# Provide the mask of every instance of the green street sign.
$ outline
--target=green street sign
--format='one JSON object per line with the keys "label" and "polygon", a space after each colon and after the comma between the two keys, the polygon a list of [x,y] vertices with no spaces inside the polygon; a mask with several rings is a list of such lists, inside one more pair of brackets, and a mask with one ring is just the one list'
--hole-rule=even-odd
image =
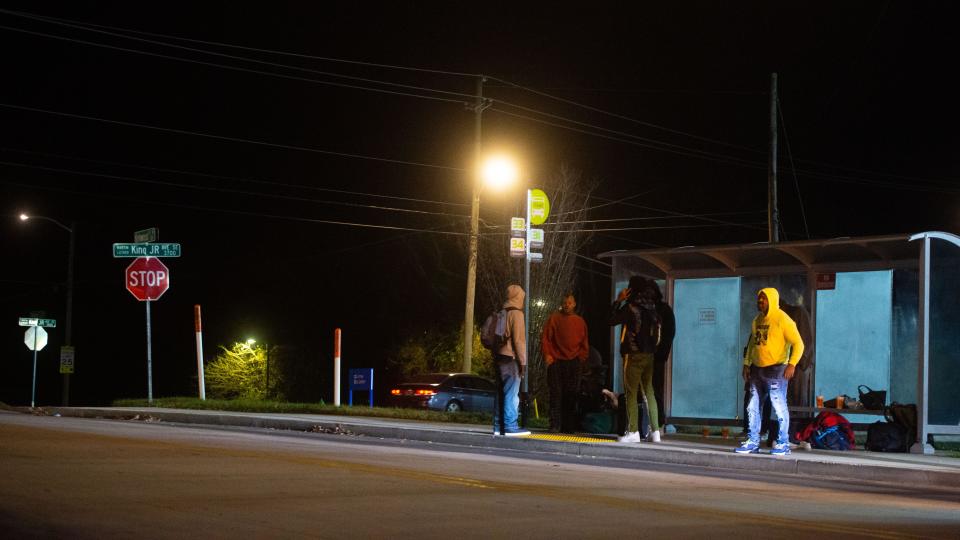
{"label": "green street sign", "polygon": [[181,245],[178,243],[113,243],[113,257],[118,258],[161,257],[180,257],[181,253]]}
{"label": "green street sign", "polygon": [[56,320],[52,319],[48,319],[27,317],[19,317],[19,326],[32,326],[51,327],[56,327]]}

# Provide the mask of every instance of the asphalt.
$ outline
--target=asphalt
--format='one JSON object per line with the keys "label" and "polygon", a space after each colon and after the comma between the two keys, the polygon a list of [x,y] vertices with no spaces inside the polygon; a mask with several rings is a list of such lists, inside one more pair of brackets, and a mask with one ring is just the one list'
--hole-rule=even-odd
{"label": "asphalt", "polygon": [[859,450],[852,451],[794,450],[791,455],[778,457],[767,454],[739,455],[732,452],[738,441],[732,438],[710,437],[677,434],[665,435],[661,443],[617,443],[615,439],[598,436],[564,436],[535,431],[528,437],[493,437],[491,427],[472,424],[441,423],[354,416],[237,412],[152,408],[112,408],[48,407],[43,409],[45,414],[74,417],[148,421],[331,433],[350,436],[419,441],[484,448],[500,448],[521,451],[598,458],[605,458],[756,472],[767,472],[800,476],[896,484],[960,490],[960,458],[937,455],[878,453]]}

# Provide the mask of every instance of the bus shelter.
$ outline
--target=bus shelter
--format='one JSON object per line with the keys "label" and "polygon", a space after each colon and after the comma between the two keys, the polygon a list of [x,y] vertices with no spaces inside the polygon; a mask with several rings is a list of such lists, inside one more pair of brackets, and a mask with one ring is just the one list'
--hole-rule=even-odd
{"label": "bus shelter", "polygon": [[[945,232],[923,232],[917,234],[698,247],[609,251],[599,257],[611,260],[613,271],[612,296],[625,287],[633,274],[658,280],[676,316],[677,332],[665,376],[664,411],[672,423],[732,421],[742,417],[743,385],[741,377],[742,355],[756,311],[756,293],[763,287],[776,287],[784,302],[804,307],[811,319],[813,366],[805,402],[812,404],[815,396],[858,395],[859,385],[887,392],[887,403],[916,403],[918,411],[918,439],[910,451],[917,453],[933,453],[929,437],[936,434],[960,435],[960,243],[960,237]],[[622,392],[622,366],[617,329],[611,329],[613,387]],[[853,421],[878,419],[843,411]]]}

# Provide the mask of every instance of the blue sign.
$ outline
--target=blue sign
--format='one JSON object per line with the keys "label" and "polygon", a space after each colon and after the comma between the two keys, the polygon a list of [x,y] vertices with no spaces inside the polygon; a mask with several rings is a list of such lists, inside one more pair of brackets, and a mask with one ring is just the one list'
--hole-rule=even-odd
{"label": "blue sign", "polygon": [[374,372],[373,368],[355,368],[349,370],[349,405],[353,406],[353,394],[354,390],[368,392],[369,398],[369,406],[373,408],[373,388]]}

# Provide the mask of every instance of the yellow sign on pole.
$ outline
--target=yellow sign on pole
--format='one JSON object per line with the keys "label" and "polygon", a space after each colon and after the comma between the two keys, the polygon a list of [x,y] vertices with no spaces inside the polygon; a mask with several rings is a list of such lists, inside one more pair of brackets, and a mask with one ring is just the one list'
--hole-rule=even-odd
{"label": "yellow sign on pole", "polygon": [[530,220],[533,225],[542,225],[547,219],[549,215],[549,201],[547,195],[541,189],[532,189],[530,192]]}

